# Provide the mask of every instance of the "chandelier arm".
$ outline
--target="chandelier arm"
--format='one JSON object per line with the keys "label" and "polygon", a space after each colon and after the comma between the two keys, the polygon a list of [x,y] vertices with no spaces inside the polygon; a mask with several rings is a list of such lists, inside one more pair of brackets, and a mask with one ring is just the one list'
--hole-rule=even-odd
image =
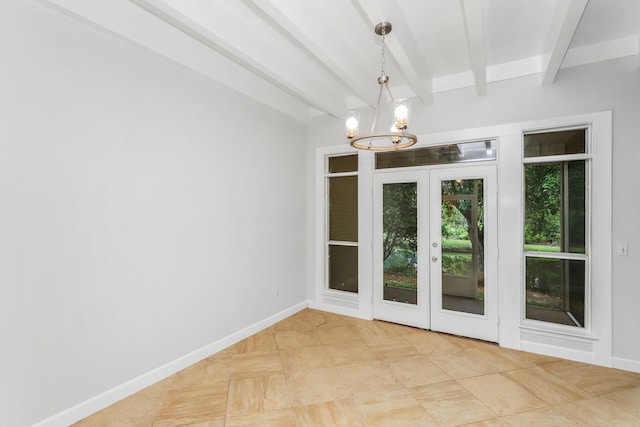
{"label": "chandelier arm", "polygon": [[389,84],[385,84],[385,86],[386,88],[392,103],[396,102],[395,101],[395,98],[394,98],[388,85]]}
{"label": "chandelier arm", "polygon": [[373,133],[376,125],[381,98],[383,90],[383,87],[381,83],[380,86],[374,115],[373,122],[371,128],[371,133]]}

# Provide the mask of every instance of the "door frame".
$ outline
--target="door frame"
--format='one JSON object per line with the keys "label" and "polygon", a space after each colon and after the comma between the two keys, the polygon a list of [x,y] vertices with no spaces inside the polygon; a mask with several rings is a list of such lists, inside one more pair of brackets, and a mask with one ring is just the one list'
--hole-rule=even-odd
{"label": "door frame", "polygon": [[[498,342],[497,257],[497,176],[495,164],[472,165],[460,164],[453,167],[424,167],[373,174],[373,222],[372,239],[373,289],[372,308],[373,318],[431,330]],[[485,204],[485,226],[490,232],[485,232],[485,315],[479,315],[442,309],[441,240],[441,203],[440,180],[445,179],[460,179],[482,178],[486,181],[483,187]],[[418,245],[417,249],[418,271],[417,305],[384,300],[383,295],[383,279],[382,248],[382,189],[384,184],[416,182],[417,188]],[[436,257],[436,262],[432,262],[432,257]],[[438,246],[433,247],[434,241]]]}
{"label": "door frame", "polygon": [[[429,245],[431,270],[430,279],[431,301],[431,330],[448,333],[495,342],[499,341],[498,289],[497,270],[498,252],[497,243],[498,239],[497,196],[497,173],[495,165],[472,166],[443,169],[435,169],[430,172],[430,208],[429,223],[431,240]],[[484,219],[484,311],[482,315],[442,309],[442,249],[441,226],[441,205],[442,201],[441,186],[441,181],[454,179],[483,179]]]}

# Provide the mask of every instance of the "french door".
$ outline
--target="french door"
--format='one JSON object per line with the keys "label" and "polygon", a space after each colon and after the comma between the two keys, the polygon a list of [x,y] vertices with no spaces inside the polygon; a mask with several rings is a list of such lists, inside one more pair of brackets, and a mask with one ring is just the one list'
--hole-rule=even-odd
{"label": "french door", "polygon": [[498,336],[497,291],[497,240],[496,175],[494,165],[381,173],[374,176],[374,294],[373,309],[375,318],[407,325],[497,342]]}

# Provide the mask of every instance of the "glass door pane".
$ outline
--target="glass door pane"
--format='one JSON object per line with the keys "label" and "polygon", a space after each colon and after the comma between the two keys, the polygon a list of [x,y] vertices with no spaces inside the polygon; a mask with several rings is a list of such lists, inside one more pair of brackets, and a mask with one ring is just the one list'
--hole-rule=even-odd
{"label": "glass door pane", "polygon": [[442,244],[442,309],[483,315],[485,310],[484,305],[484,218],[483,179],[441,180],[441,222]]}
{"label": "glass door pane", "polygon": [[383,184],[383,236],[382,246],[384,287],[383,292],[383,299],[387,301],[395,301],[410,304],[417,304],[417,292],[418,288],[417,271],[417,182],[408,182],[406,183],[389,183]]}
{"label": "glass door pane", "polygon": [[497,274],[497,178],[495,166],[472,166],[459,168],[431,170],[430,189],[430,254],[431,330],[439,331],[496,342],[498,337]]}
{"label": "glass door pane", "polygon": [[376,319],[428,329],[430,325],[430,295],[428,278],[429,265],[428,261],[429,213],[429,174],[424,171],[405,171],[374,175],[373,190],[374,211],[373,216],[373,255],[374,259],[373,282],[373,314]]}

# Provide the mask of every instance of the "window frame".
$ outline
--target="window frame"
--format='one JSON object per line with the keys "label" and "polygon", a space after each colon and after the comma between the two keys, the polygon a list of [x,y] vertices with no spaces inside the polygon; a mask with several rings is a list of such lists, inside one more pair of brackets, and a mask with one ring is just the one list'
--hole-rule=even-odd
{"label": "window frame", "polygon": [[[521,326],[537,330],[546,330],[579,337],[592,337],[592,308],[593,289],[592,282],[592,207],[593,157],[592,130],[590,124],[563,127],[543,128],[531,131],[523,130],[522,135],[521,153],[523,166],[522,171],[522,253],[521,306]],[[524,229],[526,206],[524,194],[525,188],[525,165],[537,164],[560,163],[585,160],[585,253],[525,251]],[[526,297],[526,258],[540,258],[566,260],[577,260],[585,262],[585,278],[584,325],[580,327],[576,325],[567,325],[551,322],[527,318],[526,313],[527,304]],[[545,156],[525,157],[525,148],[524,139],[526,135],[566,131],[585,129],[585,153],[555,155]]]}
{"label": "window frame", "polygon": [[[355,155],[358,160],[358,152],[351,152],[327,154],[324,157],[323,175],[324,191],[324,246],[323,261],[324,267],[323,292],[325,295],[352,300],[358,300],[360,292],[360,285],[357,292],[342,291],[338,289],[330,288],[330,277],[329,246],[342,246],[359,248],[359,232],[358,235],[358,241],[352,241],[330,240],[330,199],[329,182],[331,178],[355,176],[359,182],[359,164],[356,171],[342,172],[329,172],[329,159],[331,158]],[[356,198],[358,196],[356,191]],[[357,276],[359,277],[359,270]]]}

